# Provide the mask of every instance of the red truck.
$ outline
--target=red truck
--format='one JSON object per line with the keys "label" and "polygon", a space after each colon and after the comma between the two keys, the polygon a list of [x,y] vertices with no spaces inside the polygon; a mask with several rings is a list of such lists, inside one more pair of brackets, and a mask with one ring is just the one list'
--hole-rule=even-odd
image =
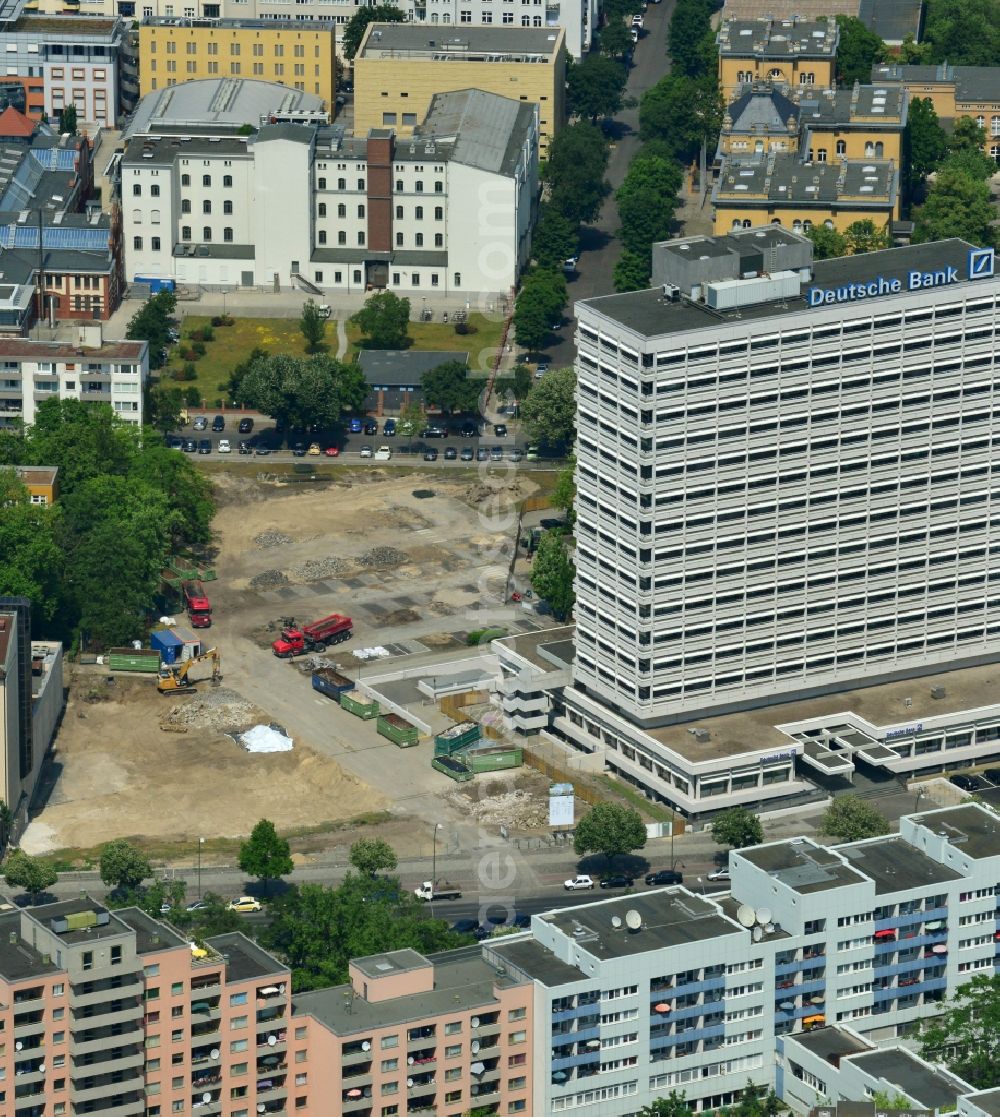
{"label": "red truck", "polygon": [[328,645],[340,643],[351,638],[353,631],[352,618],[337,614],[333,614],[300,627],[283,627],[280,637],[271,643],[273,654],[280,658],[289,658],[307,652],[323,652]]}
{"label": "red truck", "polygon": [[211,604],[201,581],[190,581],[183,583],[182,589],[185,606],[190,618],[193,628],[201,629],[210,627],[212,622],[211,615],[212,611]]}

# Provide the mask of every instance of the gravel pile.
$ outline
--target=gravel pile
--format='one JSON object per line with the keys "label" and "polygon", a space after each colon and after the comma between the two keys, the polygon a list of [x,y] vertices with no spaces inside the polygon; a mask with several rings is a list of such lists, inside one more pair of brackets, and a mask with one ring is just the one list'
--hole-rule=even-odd
{"label": "gravel pile", "polygon": [[269,548],[289,544],[293,541],[291,537],[283,533],[275,531],[266,531],[260,533],[254,538],[254,542],[260,547],[265,548]]}
{"label": "gravel pile", "polygon": [[276,570],[268,570],[262,572],[251,579],[249,584],[251,588],[257,590],[268,589],[284,585],[288,583],[288,578],[282,571]]}
{"label": "gravel pile", "polygon": [[347,574],[352,566],[343,560],[335,557],[327,557],[320,559],[309,559],[298,565],[291,568],[290,573],[294,580],[302,582],[310,582],[342,577]]}
{"label": "gravel pile", "polygon": [[505,826],[509,828],[532,829],[545,824],[547,820],[547,804],[525,790],[517,789],[494,794],[487,794],[478,800],[470,800],[460,793],[452,793],[450,799],[455,805],[464,810],[479,823],[489,826]]}
{"label": "gravel pile", "polygon": [[163,721],[171,725],[181,725],[193,728],[210,729],[228,733],[239,732],[260,721],[260,711],[236,691],[224,687],[208,688],[207,683],[205,689],[200,689],[199,693],[172,707]]}
{"label": "gravel pile", "polygon": [[376,546],[358,558],[359,565],[368,568],[379,568],[384,569],[399,566],[407,561],[406,554],[390,546]]}

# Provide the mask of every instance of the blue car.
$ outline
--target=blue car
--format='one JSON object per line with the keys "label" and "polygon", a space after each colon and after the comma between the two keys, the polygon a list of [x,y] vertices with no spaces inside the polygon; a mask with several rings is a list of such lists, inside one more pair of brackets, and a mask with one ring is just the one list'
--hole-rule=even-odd
{"label": "blue car", "polygon": [[351,418],[349,429],[351,434],[358,434],[363,432],[363,421],[359,418]]}

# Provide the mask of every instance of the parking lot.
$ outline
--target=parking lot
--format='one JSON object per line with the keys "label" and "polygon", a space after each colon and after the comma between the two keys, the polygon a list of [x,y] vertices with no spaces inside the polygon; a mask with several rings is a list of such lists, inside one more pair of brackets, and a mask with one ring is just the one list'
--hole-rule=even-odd
{"label": "parking lot", "polygon": [[994,793],[986,797],[990,802],[1000,806],[1000,767],[985,768],[982,772],[958,773],[948,777],[949,781],[961,790],[973,794]]}

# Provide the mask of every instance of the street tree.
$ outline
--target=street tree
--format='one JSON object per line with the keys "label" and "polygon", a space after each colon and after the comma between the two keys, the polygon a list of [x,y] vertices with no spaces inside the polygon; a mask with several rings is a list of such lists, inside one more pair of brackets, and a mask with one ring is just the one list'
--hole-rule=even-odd
{"label": "street tree", "polygon": [[939,172],[955,172],[977,181],[982,181],[990,178],[997,173],[998,167],[996,159],[986,154],[980,149],[964,147],[958,150],[952,151],[940,165]]}
{"label": "street tree", "polygon": [[570,62],[566,73],[567,93],[567,110],[569,115],[587,119],[595,123],[600,118],[613,116],[622,109],[627,77],[627,72],[622,63],[604,54],[591,53],[581,62]]}
{"label": "street tree", "polygon": [[550,205],[544,205],[532,239],[532,252],[537,265],[542,268],[557,268],[562,266],[566,260],[576,255],[579,243],[579,225],[568,218],[561,212]]}
{"label": "street tree", "polygon": [[640,135],[643,140],[661,140],[674,158],[687,163],[697,155],[703,143],[713,148],[721,127],[723,106],[717,82],[713,74],[696,78],[671,72],[648,90],[642,98],[639,113]]}
{"label": "street tree", "polygon": [[615,197],[621,223],[621,240],[626,250],[641,259],[651,257],[652,244],[669,238],[673,230],[675,210],[678,204],[677,194],[682,184],[682,174],[677,162],[655,154],[640,153],[632,163],[624,180]]}
{"label": "street tree", "polygon": [[904,146],[908,159],[910,195],[913,200],[920,201],[923,197],[925,180],[943,161],[948,151],[948,137],[941,125],[931,98],[917,98],[912,99],[908,108],[907,124],[904,136]]}
{"label": "street tree", "polygon": [[378,23],[405,22],[407,17],[401,9],[389,4],[379,4],[369,7],[362,7],[357,10],[344,27],[341,41],[344,57],[349,61],[354,59],[369,24]]}
{"label": "street tree", "polygon": [[60,133],[75,136],[78,130],[77,111],[75,104],[71,103],[60,110],[58,124]]}
{"label": "street tree", "polygon": [[396,854],[391,845],[380,837],[366,837],[356,840],[351,846],[349,856],[350,863],[365,877],[374,877],[380,872],[391,872],[395,870],[398,863]]}
{"label": "street tree", "polygon": [[576,377],[572,366],[551,371],[535,383],[521,407],[521,418],[529,441],[552,448],[564,448],[572,445],[575,439],[576,393]]}
{"label": "street tree", "polygon": [[531,572],[531,586],[536,595],[547,603],[558,620],[566,620],[571,613],[575,599],[574,587],[575,565],[567,553],[561,533],[554,531],[547,531],[542,534],[533,561]]}
{"label": "street tree", "polygon": [[722,1111],[725,1117],[776,1117],[782,1106],[779,1098],[773,1089],[766,1090],[749,1080],[740,1095],[738,1102],[734,1105],[728,1106]]}
{"label": "street tree", "polygon": [[634,45],[628,28],[623,20],[609,15],[605,25],[598,34],[598,43],[601,54],[605,57],[619,63],[627,55]]}
{"label": "street tree", "polygon": [[561,315],[568,297],[565,277],[554,269],[543,269],[539,268],[529,273],[524,279],[516,300],[513,320],[517,342],[530,352],[537,352],[549,334],[553,325]]}
{"label": "street tree", "polygon": [[580,121],[562,129],[553,139],[550,145],[544,175],[549,191],[550,205],[575,225],[596,220],[609,189],[605,177],[609,155],[609,145],[600,128],[590,122]]}
{"label": "street tree", "polygon": [[65,555],[59,541],[58,523],[61,516],[59,505],[47,506],[31,504],[27,490],[11,469],[0,468],[0,508],[4,509],[0,521],[0,594],[27,597],[33,602],[33,620],[35,608],[49,621],[53,618],[63,596],[64,587],[62,581],[65,565]]}
{"label": "street tree", "polygon": [[22,850],[14,850],[7,858],[5,866],[5,879],[8,886],[24,888],[32,903],[36,903],[39,895],[57,882],[58,874],[49,862],[30,856]]}
{"label": "street tree", "polygon": [[1000,2],[996,0],[928,0],[922,38],[928,55],[922,60],[934,64],[947,63],[966,66],[995,66],[1000,54]]}
{"label": "street tree", "polygon": [[299,323],[299,327],[306,343],[307,352],[314,353],[322,348],[326,330],[326,321],[321,315],[318,307],[314,300],[310,298],[304,304]]}
{"label": "street tree", "polygon": [[887,227],[878,228],[870,218],[853,222],[846,229],[844,235],[847,246],[851,254],[862,254],[882,249],[889,248],[891,241]]}
{"label": "street tree", "polygon": [[686,1096],[683,1091],[679,1093],[672,1089],[668,1096],[656,1098],[650,1105],[642,1107],[639,1113],[640,1117],[693,1117],[693,1111],[686,1101]]}
{"label": "street tree", "polygon": [[925,1022],[919,1037],[921,1057],[932,1063],[944,1063],[950,1071],[969,1083],[977,1090],[1000,1088],[1000,974],[979,974],[958,986],[953,996],[942,1011]]}
{"label": "street tree", "polygon": [[116,839],[105,844],[101,851],[99,866],[101,880],[107,886],[123,893],[132,893],[138,890],[143,881],[153,874],[149,859],[125,839]]}
{"label": "street tree", "polygon": [[889,821],[874,805],[854,794],[838,795],[823,814],[820,827],[820,833],[845,841],[855,841],[888,833],[890,829]]}
{"label": "street tree", "polygon": [[679,0],[676,4],[668,26],[668,52],[671,58],[671,72],[690,77],[699,77],[705,74],[706,59],[703,46],[706,35],[711,29],[710,23],[713,7],[709,0]]}
{"label": "street tree", "polygon": [[578,821],[574,834],[574,849],[579,857],[589,853],[599,853],[611,862],[617,857],[645,847],[647,838],[646,827],[639,813],[633,808],[614,802],[602,802],[593,806]]}
{"label": "street tree", "polygon": [[448,415],[456,411],[472,411],[476,409],[483,385],[481,381],[470,379],[467,364],[461,360],[451,360],[438,365],[422,374],[421,379],[422,396],[425,403],[435,405]]}
{"label": "street tree", "polygon": [[836,74],[839,85],[850,87],[857,82],[868,85],[871,81],[871,72],[874,64],[885,60],[888,54],[888,48],[882,39],[872,31],[856,16],[839,15],[835,17],[839,30],[839,38],[836,57]]}
{"label": "street tree", "polygon": [[647,289],[650,285],[651,279],[651,258],[625,250],[613,268],[612,280],[617,293]]}
{"label": "street tree", "polygon": [[191,935],[201,939],[242,930],[245,925],[239,914],[228,909],[226,899],[218,894],[208,890],[201,898],[204,906],[192,912],[177,904],[171,914],[171,922],[179,928],[187,929]]}
{"label": "street tree", "polygon": [[369,297],[362,308],[349,320],[365,334],[365,347],[375,349],[401,349],[409,346],[408,328],[411,306],[409,299],[400,297],[390,291],[381,291]]}
{"label": "street tree", "polygon": [[180,414],[184,407],[184,397],[181,388],[161,383],[149,392],[147,418],[151,426],[164,435],[181,428]]}
{"label": "street tree", "polygon": [[814,258],[818,260],[839,257],[847,254],[848,250],[847,238],[836,230],[825,225],[815,225],[806,233],[813,244]]}
{"label": "street tree", "polygon": [[737,849],[759,844],[764,840],[763,828],[759,818],[744,807],[732,807],[720,813],[712,823],[711,831],[714,840],[718,843]]}
{"label": "street tree", "polygon": [[299,358],[285,353],[257,358],[243,376],[240,388],[242,401],[292,428],[315,424],[328,427],[338,421],[343,411],[360,407],[367,396],[368,387],[358,366],[345,364],[326,354],[316,354],[307,358]]}
{"label": "street tree", "polygon": [[176,298],[172,290],[164,289],[147,299],[131,319],[126,329],[126,337],[131,340],[146,340],[149,345],[149,360],[150,368],[155,370],[163,366],[164,360],[163,354],[170,340],[169,333],[176,304]]}
{"label": "street tree", "polygon": [[986,142],[986,129],[970,116],[965,115],[956,120],[950,133],[947,138],[948,151],[952,154],[969,150],[981,153]]}
{"label": "street tree", "polygon": [[994,243],[994,231],[992,224],[996,216],[988,183],[974,178],[958,170],[942,169],[937,174],[924,204],[916,210],[914,241],[919,243],[957,237],[977,245],[988,246]]}
{"label": "street tree", "polygon": [[567,465],[558,475],[555,486],[550,496],[552,506],[565,512],[568,525],[572,524],[575,518],[574,505],[576,497],[575,474],[576,463],[575,456],[570,455]]}
{"label": "street tree", "polygon": [[241,844],[238,862],[240,870],[260,880],[267,892],[270,882],[290,873],[294,867],[288,841],[277,834],[274,824],[266,819],[261,819],[254,827],[248,840]]}

